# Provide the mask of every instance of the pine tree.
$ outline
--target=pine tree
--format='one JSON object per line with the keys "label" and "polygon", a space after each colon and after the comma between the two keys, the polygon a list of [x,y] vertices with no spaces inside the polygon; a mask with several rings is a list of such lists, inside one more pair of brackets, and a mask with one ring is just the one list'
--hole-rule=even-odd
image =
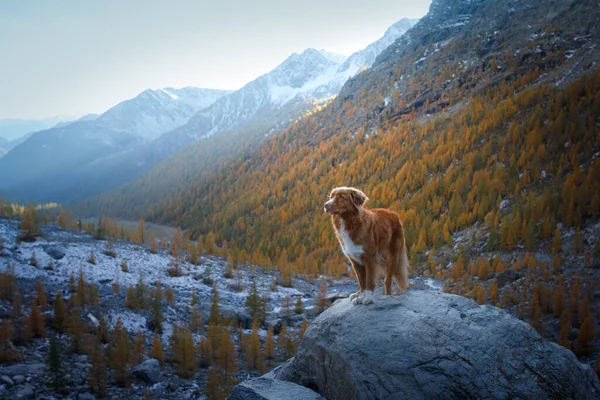
{"label": "pine tree", "polygon": [[42,311],[47,309],[48,307],[48,303],[47,296],[45,292],[44,287],[39,277],[36,280],[36,304],[39,306]]}
{"label": "pine tree", "polygon": [[21,357],[20,353],[14,348],[13,343],[13,331],[11,328],[9,319],[5,318],[0,322],[0,362],[8,362],[16,360]]}
{"label": "pine tree", "polygon": [[237,354],[235,350],[235,345],[233,341],[230,336],[229,332],[225,329],[221,329],[220,336],[221,334],[220,340],[219,349],[217,353],[216,361],[218,367],[229,373],[234,373],[238,370],[237,359]]}
{"label": "pine tree", "polygon": [[267,335],[265,340],[264,349],[264,355],[267,362],[270,365],[274,359],[276,354],[275,351],[274,332],[272,327],[269,327],[267,331]]}
{"label": "pine tree", "polygon": [[292,302],[289,296],[285,296],[281,304],[281,315],[283,319],[289,323],[291,319],[293,313]]}
{"label": "pine tree", "polygon": [[133,239],[134,243],[139,244],[144,244],[145,242],[145,223],[143,219],[140,219],[134,233]]}
{"label": "pine tree", "polygon": [[141,309],[146,309],[147,307],[148,287],[145,283],[142,275],[140,274],[138,281],[135,287],[135,291],[134,296],[137,307]]}
{"label": "pine tree", "polygon": [[54,316],[52,322],[53,327],[57,332],[62,333],[64,332],[67,318],[65,305],[62,298],[62,294],[59,292],[56,297],[53,310],[54,312]]}
{"label": "pine tree", "polygon": [[11,314],[11,319],[13,331],[13,342],[16,344],[22,344],[28,341],[29,339],[27,326],[26,319],[23,313],[21,298],[21,294],[17,291],[13,297],[13,300]]}
{"label": "pine tree", "polygon": [[154,332],[161,333],[163,332],[162,324],[164,319],[162,308],[162,291],[156,290],[152,299],[151,328]]}
{"label": "pine tree", "polygon": [[23,212],[19,226],[21,233],[18,239],[19,240],[27,242],[31,242],[35,241],[37,236],[39,236],[39,225],[37,212],[33,204],[29,204]]}
{"label": "pine tree", "polygon": [[252,332],[250,336],[248,350],[246,356],[246,361],[249,368],[258,370],[260,373],[264,373],[264,365],[263,358],[261,352],[260,338],[258,334],[258,328],[259,324],[257,320],[255,320],[252,327]]}
{"label": "pine tree", "polygon": [[190,378],[196,373],[196,353],[194,344],[192,334],[189,330],[182,328],[180,334],[180,336],[177,342],[177,348],[176,350],[177,354],[176,358],[177,362],[176,374],[181,377],[186,378]]}
{"label": "pine tree", "polygon": [[165,292],[165,300],[170,304],[173,306],[175,305],[174,293],[171,287],[168,287]]}
{"label": "pine tree", "polygon": [[304,311],[303,303],[302,301],[302,297],[301,295],[297,297],[297,300],[295,304],[295,313],[298,314],[302,314]]}
{"label": "pine tree", "polygon": [[89,384],[92,389],[99,397],[103,398],[106,396],[108,384],[107,377],[107,372],[106,353],[101,346],[95,346],[91,354],[91,363],[89,373]]}
{"label": "pine tree", "polygon": [[16,284],[16,278],[13,265],[9,263],[6,267],[6,271],[0,274],[0,298],[11,302],[14,300],[14,296],[18,291]]}
{"label": "pine tree", "polygon": [[491,285],[490,284],[489,293],[490,301],[492,305],[496,305],[498,301],[498,286],[496,282],[497,281],[493,281]]}
{"label": "pine tree", "polygon": [[199,305],[195,305],[192,307],[192,311],[191,313],[189,326],[190,330],[194,333],[201,333],[204,327],[203,317],[199,307],[197,306]]}
{"label": "pine tree", "polygon": [[98,318],[98,327],[96,332],[96,336],[100,344],[105,344],[109,343],[110,339],[109,330],[108,324],[105,317],[103,313],[100,313],[99,317]]}
{"label": "pine tree", "polygon": [[50,376],[49,386],[59,393],[63,393],[62,392],[67,383],[65,371],[62,364],[62,352],[59,340],[52,334],[49,341],[49,349],[46,363],[48,372],[49,372]]}
{"label": "pine tree", "polygon": [[125,306],[131,309],[137,309],[138,307],[135,296],[135,292],[133,287],[129,286],[128,290],[126,295]]}
{"label": "pine tree", "polygon": [[58,225],[62,228],[66,228],[68,227],[67,220],[67,215],[64,209],[61,208],[61,209],[59,213],[58,222],[57,220]]}
{"label": "pine tree", "polygon": [[559,227],[557,227],[555,231],[552,247],[552,251],[555,255],[556,254],[561,250],[561,232]]}
{"label": "pine tree", "polygon": [[69,314],[66,332],[68,336],[70,345],[70,351],[77,354],[82,354],[84,351],[84,327],[80,317],[79,309],[74,307]]}
{"label": "pine tree", "polygon": [[145,350],[145,338],[142,332],[138,331],[135,336],[133,344],[133,352],[132,356],[133,360],[132,360],[134,365],[140,364],[142,362]]}
{"label": "pine tree", "polygon": [[209,324],[214,325],[214,326],[219,325],[220,321],[220,314],[218,301],[219,299],[218,289],[215,283],[213,286],[211,302],[211,309],[209,319]]}
{"label": "pine tree", "polygon": [[559,344],[566,348],[570,350],[571,346],[568,339],[568,336],[571,330],[571,323],[572,315],[569,309],[564,309],[561,315],[560,325]]}
{"label": "pine tree", "polygon": [[301,329],[300,330],[299,335],[299,339],[302,339],[308,327],[308,322],[305,317],[302,321]]}
{"label": "pine tree", "polygon": [[156,254],[158,250],[158,243],[154,234],[155,233],[151,233],[151,239],[150,237],[151,245],[151,253]]}
{"label": "pine tree", "polygon": [[113,339],[111,344],[112,366],[113,369],[115,382],[122,387],[128,387],[131,363],[130,346],[128,335],[119,317],[113,331]]}
{"label": "pine tree", "polygon": [[329,302],[326,297],[327,295],[327,287],[325,281],[323,280],[319,288],[319,291],[316,298],[315,303],[318,313],[322,313],[329,305]]}
{"label": "pine tree", "polygon": [[199,363],[200,367],[205,368],[211,364],[213,351],[211,346],[209,340],[203,338],[199,343],[197,351],[199,358]]}
{"label": "pine tree", "polygon": [[29,337],[34,338],[44,338],[46,333],[45,322],[45,317],[41,312],[34,299],[31,306],[31,312],[29,317],[28,326],[28,333]]}
{"label": "pine tree", "polygon": [[149,353],[149,357],[152,358],[156,359],[159,361],[160,365],[163,365],[165,360],[165,354],[164,354],[162,342],[159,335],[155,334],[153,340],[152,347]]}
{"label": "pine tree", "polygon": [[581,326],[576,342],[575,347],[575,351],[577,355],[581,356],[589,353],[590,350],[589,343],[594,337],[594,321],[592,316],[588,315]]}

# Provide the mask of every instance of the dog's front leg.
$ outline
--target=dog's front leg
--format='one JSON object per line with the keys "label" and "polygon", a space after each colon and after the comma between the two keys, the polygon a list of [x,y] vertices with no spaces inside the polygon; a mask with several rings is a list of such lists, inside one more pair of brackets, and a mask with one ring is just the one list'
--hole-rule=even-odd
{"label": "dog's front leg", "polygon": [[374,260],[365,257],[365,262],[364,266],[365,272],[365,289],[361,297],[357,298],[357,300],[360,299],[362,304],[369,304],[373,303],[374,299],[374,294],[376,282],[375,277],[375,265]]}
{"label": "dog's front leg", "polygon": [[350,259],[351,264],[357,278],[358,286],[358,291],[350,295],[349,299],[355,304],[354,300],[360,297],[364,290],[365,286],[365,270],[364,266],[354,260]]}

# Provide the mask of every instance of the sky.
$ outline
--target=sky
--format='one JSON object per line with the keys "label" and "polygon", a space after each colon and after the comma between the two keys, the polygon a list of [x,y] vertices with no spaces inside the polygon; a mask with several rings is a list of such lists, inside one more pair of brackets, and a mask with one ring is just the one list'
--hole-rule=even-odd
{"label": "sky", "polygon": [[0,118],[36,119],[62,115],[75,117],[90,113],[100,113],[148,88],[195,86],[199,87],[235,90],[276,67],[294,52],[299,53],[310,47],[347,55],[363,48],[383,35],[387,27],[402,18],[419,18],[427,13],[431,0],[170,0],[114,0],[92,1],[70,0],[0,0],[0,7],[0,104]]}

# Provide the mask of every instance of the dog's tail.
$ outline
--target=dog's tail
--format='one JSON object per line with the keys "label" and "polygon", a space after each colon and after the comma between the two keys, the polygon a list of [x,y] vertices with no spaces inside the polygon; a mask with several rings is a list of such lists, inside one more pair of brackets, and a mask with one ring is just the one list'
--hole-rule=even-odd
{"label": "dog's tail", "polygon": [[406,245],[404,237],[402,239],[402,245],[399,256],[398,263],[398,273],[393,277],[396,284],[400,293],[401,293],[409,289],[409,262]]}

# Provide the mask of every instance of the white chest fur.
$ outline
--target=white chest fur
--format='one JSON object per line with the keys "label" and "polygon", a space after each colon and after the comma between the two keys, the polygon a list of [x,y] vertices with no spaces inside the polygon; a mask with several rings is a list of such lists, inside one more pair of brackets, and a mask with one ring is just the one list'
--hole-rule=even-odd
{"label": "white chest fur", "polygon": [[362,246],[360,246],[354,243],[345,228],[344,222],[342,219],[340,222],[339,235],[343,252],[346,256],[359,262],[364,251]]}

